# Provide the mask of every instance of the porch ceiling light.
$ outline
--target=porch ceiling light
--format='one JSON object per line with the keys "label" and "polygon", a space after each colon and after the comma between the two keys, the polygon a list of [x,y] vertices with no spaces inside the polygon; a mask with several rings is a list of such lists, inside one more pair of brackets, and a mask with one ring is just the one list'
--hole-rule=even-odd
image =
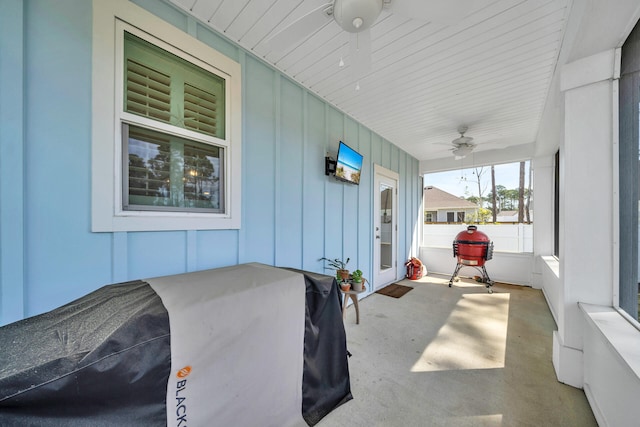
{"label": "porch ceiling light", "polygon": [[465,157],[472,152],[473,148],[474,147],[466,145],[462,145],[458,147],[453,149],[452,151],[455,157],[460,159]]}

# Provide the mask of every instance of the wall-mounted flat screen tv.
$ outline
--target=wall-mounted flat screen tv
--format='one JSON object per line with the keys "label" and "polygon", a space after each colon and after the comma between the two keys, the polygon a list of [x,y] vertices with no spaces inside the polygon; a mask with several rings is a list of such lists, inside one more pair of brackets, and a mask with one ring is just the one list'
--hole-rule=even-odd
{"label": "wall-mounted flat screen tv", "polygon": [[354,184],[359,184],[362,166],[363,156],[341,141],[340,141],[339,146],[335,176],[337,179]]}

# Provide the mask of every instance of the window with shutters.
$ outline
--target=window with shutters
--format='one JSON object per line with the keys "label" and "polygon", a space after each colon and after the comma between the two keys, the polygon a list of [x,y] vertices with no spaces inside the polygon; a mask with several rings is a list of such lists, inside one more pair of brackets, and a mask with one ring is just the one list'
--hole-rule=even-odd
{"label": "window with shutters", "polygon": [[240,64],[186,33],[128,2],[106,2],[94,1],[92,113],[92,230],[96,232],[131,231],[237,229],[241,226],[241,135],[242,123],[241,68]]}
{"label": "window with shutters", "polygon": [[[225,109],[225,83],[224,79],[177,56],[162,49],[143,39],[125,31],[124,36],[124,54],[122,128],[123,178],[122,205],[124,210],[134,210],[224,212],[224,176],[220,171],[224,171]],[[164,125],[158,130],[158,124]]]}

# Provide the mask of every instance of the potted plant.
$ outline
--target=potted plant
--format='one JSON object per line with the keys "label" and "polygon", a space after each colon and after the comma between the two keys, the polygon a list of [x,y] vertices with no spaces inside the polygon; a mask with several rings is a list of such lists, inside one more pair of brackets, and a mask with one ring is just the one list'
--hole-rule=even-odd
{"label": "potted plant", "polygon": [[349,271],[345,268],[351,258],[347,258],[345,262],[337,258],[335,259],[329,259],[324,257],[319,259],[326,261],[329,267],[328,268],[336,270],[336,278],[340,281],[347,281],[349,277]]}
{"label": "potted plant", "polygon": [[362,274],[363,274],[361,270],[357,269],[351,273],[351,277],[353,289],[356,291],[362,291]]}

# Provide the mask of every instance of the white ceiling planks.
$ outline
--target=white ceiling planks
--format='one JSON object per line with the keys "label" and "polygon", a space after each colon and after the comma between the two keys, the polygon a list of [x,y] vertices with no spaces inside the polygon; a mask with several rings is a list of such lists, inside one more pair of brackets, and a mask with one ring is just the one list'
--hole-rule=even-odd
{"label": "white ceiling planks", "polygon": [[[304,86],[420,160],[450,156],[446,144],[458,136],[457,127],[463,123],[469,126],[468,135],[478,142],[478,150],[527,144],[534,141],[563,39],[570,0],[488,0],[477,3],[483,7],[470,13],[461,10],[461,19],[448,25],[410,18],[393,12],[393,4],[385,9],[371,29],[372,66],[369,73],[358,78],[360,90],[355,90],[356,79],[349,54],[349,36],[330,18],[322,28],[314,29],[283,51],[274,51],[266,41],[280,30],[328,1],[324,0],[168,0],[280,70]],[[346,65],[338,67],[341,57]]]}

